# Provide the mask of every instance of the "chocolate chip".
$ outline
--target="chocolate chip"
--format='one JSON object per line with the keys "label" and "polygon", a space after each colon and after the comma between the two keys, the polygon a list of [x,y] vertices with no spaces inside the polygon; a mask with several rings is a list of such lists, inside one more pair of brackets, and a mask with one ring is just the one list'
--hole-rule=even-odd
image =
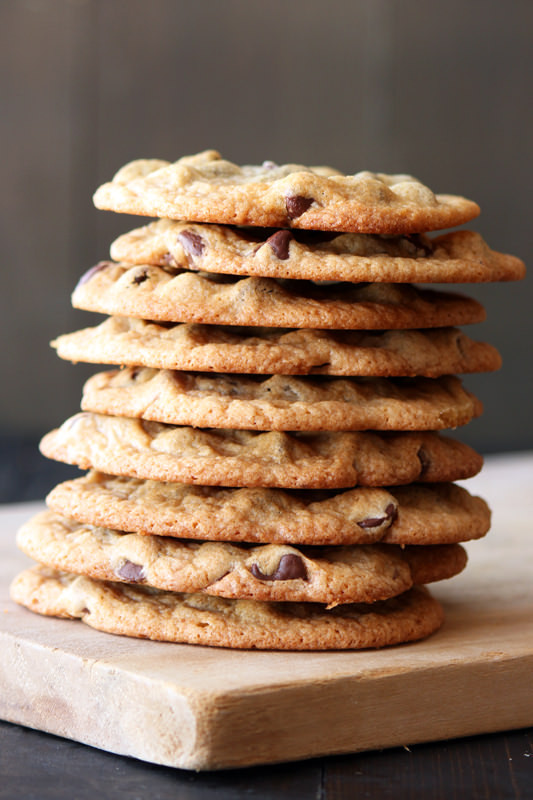
{"label": "chocolate chip", "polygon": [[148,279],[148,271],[147,269],[143,269],[143,270],[137,273],[133,279],[133,284],[138,285],[144,282]]}
{"label": "chocolate chip", "polygon": [[385,508],[385,517],[368,518],[358,522],[358,526],[364,529],[378,527],[388,521],[394,521],[397,515],[397,508],[392,502]]}
{"label": "chocolate chip", "polygon": [[281,260],[287,260],[289,257],[289,249],[290,243],[293,237],[290,231],[286,230],[279,230],[268,238],[266,242],[272,249],[277,258]]}
{"label": "chocolate chip", "polygon": [[386,521],[387,517],[383,517],[379,518],[368,518],[358,522],[358,526],[364,529],[370,528],[377,527],[381,525]]}
{"label": "chocolate chip", "polygon": [[102,261],[92,267],[87,271],[83,274],[78,283],[76,288],[81,286],[90,281],[93,276],[99,272],[110,266],[113,262],[107,261]]}
{"label": "chocolate chip", "polygon": [[419,477],[423,477],[427,472],[431,465],[431,462],[429,456],[424,448],[420,447],[417,453],[418,458],[421,466],[421,471],[420,469]]}
{"label": "chocolate chip", "polygon": [[306,565],[299,555],[289,553],[282,556],[276,569],[271,575],[265,575],[260,569],[257,564],[253,564],[251,568],[251,573],[260,580],[267,581],[272,581],[298,579],[308,580]]}
{"label": "chocolate chip", "polygon": [[203,238],[195,232],[190,230],[183,230],[178,236],[178,241],[189,256],[201,256],[205,250],[206,244]]}
{"label": "chocolate chip", "polygon": [[126,581],[134,583],[143,581],[145,577],[144,566],[136,564],[128,560],[126,560],[120,568],[114,572],[116,575]]}
{"label": "chocolate chip", "polygon": [[286,207],[288,216],[290,219],[294,219],[302,215],[311,206],[314,201],[314,198],[309,198],[299,195],[287,195],[285,198]]}

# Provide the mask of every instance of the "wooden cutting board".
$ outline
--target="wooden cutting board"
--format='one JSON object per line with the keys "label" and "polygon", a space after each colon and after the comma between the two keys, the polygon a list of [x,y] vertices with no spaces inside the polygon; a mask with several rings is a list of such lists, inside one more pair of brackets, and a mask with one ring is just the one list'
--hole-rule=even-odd
{"label": "wooden cutting board", "polygon": [[533,454],[489,459],[481,475],[467,482],[469,490],[487,497],[493,509],[493,529],[485,540],[468,545],[470,561],[465,573],[432,589],[445,606],[446,622],[440,632],[423,642],[378,651],[319,653],[277,653],[247,652],[132,640],[93,631],[79,622],[43,618],[13,604],[8,597],[9,579],[29,561],[17,552],[13,542],[16,527],[38,509],[34,503],[0,509],[0,718],[63,736],[106,750],[165,765],[193,769],[215,769],[306,758],[314,756],[389,747],[533,725]]}

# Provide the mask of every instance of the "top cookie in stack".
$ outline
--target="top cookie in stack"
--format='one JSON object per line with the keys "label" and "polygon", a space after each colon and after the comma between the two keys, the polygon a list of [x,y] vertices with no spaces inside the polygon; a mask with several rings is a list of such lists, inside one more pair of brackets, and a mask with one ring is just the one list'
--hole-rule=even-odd
{"label": "top cookie in stack", "polygon": [[458,574],[467,561],[460,542],[485,536],[491,520],[487,504],[453,483],[480,470],[481,456],[440,431],[465,424],[481,412],[481,402],[465,389],[456,374],[498,369],[501,358],[491,345],[473,340],[455,326],[482,321],[485,309],[473,299],[412,284],[520,279],[525,268],[517,258],[493,252],[476,233],[462,231],[429,238],[427,232],[464,223],[480,213],[476,203],[449,195],[436,195],[410,176],[363,173],[348,177],[332,169],[265,163],[260,167],[238,167],[210,151],[175,162],[139,161],[128,165],[94,194],[96,207],[160,218],[119,238],[111,247],[112,261],[99,263],[82,278],[73,295],[74,306],[112,316],[98,326],[59,337],[54,344],[61,358],[121,366],[121,370],[94,375],[83,389],[82,412],[42,439],[43,454],[91,470],[85,477],[58,485],[47,498],[49,509],[19,531],[18,545],[42,565],[19,576],[12,586],[15,599],[40,613],[77,617],[99,629],[134,636],[241,648],[320,649],[374,647],[422,638],[440,627],[443,610],[422,585]]}

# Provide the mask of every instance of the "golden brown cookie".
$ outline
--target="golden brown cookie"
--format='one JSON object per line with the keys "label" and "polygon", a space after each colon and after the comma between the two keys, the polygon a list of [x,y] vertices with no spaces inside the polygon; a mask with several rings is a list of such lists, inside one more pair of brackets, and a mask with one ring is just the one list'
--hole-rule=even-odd
{"label": "golden brown cookie", "polygon": [[154,481],[107,475],[91,471],[86,476],[57,485],[47,497],[47,504],[55,511],[85,523],[127,531],[190,539],[260,543],[323,545],[371,544],[379,541],[401,545],[423,545],[461,542],[485,536],[490,526],[490,511],[485,501],[457,485],[448,483],[420,484],[382,488],[357,488],[342,492],[324,491],[298,491],[258,488],[231,489]]}
{"label": "golden brown cookie", "polygon": [[112,474],[162,481],[233,487],[337,488],[402,484],[418,481],[452,481],[469,477],[481,469],[482,458],[465,444],[434,432],[395,432],[391,433],[359,432],[293,433],[195,429],[133,419],[83,412],[69,419],[59,428],[47,434],[40,443],[41,451],[47,457]]}
{"label": "golden brown cookie", "polygon": [[251,547],[224,542],[198,542],[121,532],[107,528],[86,525],[46,510],[35,516],[20,528],[17,535],[18,548],[36,561],[49,567],[102,580],[132,583],[175,592],[199,592],[227,598],[285,602],[317,602],[332,605],[356,602],[368,603],[387,599],[406,591],[423,578],[425,583],[447,579],[461,572],[467,561],[465,550],[458,544],[416,548],[381,544],[346,547],[305,548],[275,544]]}
{"label": "golden brown cookie", "polygon": [[239,166],[223,159],[217,151],[209,150],[171,163],[159,160],[137,160],[122,167],[112,181],[101,186],[94,195],[94,204],[101,209],[164,218],[256,226],[378,233],[410,233],[457,226],[476,217],[480,210],[476,203],[461,197],[435,193],[411,176],[364,172],[347,176],[329,167],[311,168],[295,164],[279,165],[267,160],[260,166]]}
{"label": "golden brown cookie", "polygon": [[282,229],[242,228],[160,219],[120,236],[111,246],[111,256],[115,261],[178,267],[206,272],[274,278],[363,282],[454,283],[517,280],[524,276],[525,265],[519,258],[491,250],[479,234],[472,231],[453,231],[434,238],[418,234],[407,236],[384,236],[367,234],[325,233]]}
{"label": "golden brown cookie", "polygon": [[112,317],[92,328],[87,328],[57,337],[52,343],[60,357],[75,362],[144,366],[153,368],[258,374],[309,374],[379,376],[415,376],[436,377],[447,374],[491,371],[501,367],[501,359],[496,349],[490,344],[473,340],[457,328],[439,328],[422,330],[370,331],[334,331],[303,329],[296,330],[228,327],[179,323],[159,323],[125,317]]}
{"label": "golden brown cookie", "polygon": [[57,571],[44,567],[36,567],[18,574],[11,586],[11,596],[14,601],[37,613],[68,618],[77,618],[96,629],[115,634],[165,641],[246,649],[299,650],[358,649],[391,645],[423,638],[439,628],[443,620],[443,609],[424,587],[416,587],[397,597],[371,604],[343,604],[330,609],[315,603],[278,603],[220,598],[198,593],[186,594],[164,591],[142,586],[102,581]]}
{"label": "golden brown cookie", "polygon": [[319,285],[310,281],[280,281],[268,278],[240,277],[188,272],[182,270],[147,265],[135,266],[111,262],[101,262],[84,275],[73,292],[72,301],[74,307],[89,311],[161,321],[292,328],[367,329],[414,329],[460,325],[479,322],[485,320],[485,310],[476,300],[459,294],[428,289],[418,289],[408,284],[349,284]]}
{"label": "golden brown cookie", "polygon": [[439,378],[339,378],[335,379],[320,377],[218,375],[142,368],[127,368],[95,374],[87,381],[83,389],[82,410],[187,426],[275,431],[426,430],[440,430],[464,425],[482,412],[482,406],[479,400],[466,390],[456,376],[443,376]]}

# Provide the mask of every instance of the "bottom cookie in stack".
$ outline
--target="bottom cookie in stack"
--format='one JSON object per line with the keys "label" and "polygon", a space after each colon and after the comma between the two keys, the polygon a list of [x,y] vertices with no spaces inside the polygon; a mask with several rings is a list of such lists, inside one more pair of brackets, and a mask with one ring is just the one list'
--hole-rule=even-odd
{"label": "bottom cookie in stack", "polygon": [[422,587],[416,587],[395,598],[371,604],[350,604],[327,610],[323,605],[311,603],[281,603],[223,599],[197,593],[168,592],[145,586],[112,583],[40,567],[21,573],[14,582],[12,594],[14,600],[41,614],[80,619],[95,628],[104,632],[163,641],[247,649],[320,650],[381,647],[420,639],[434,632],[442,624],[443,614],[440,604]]}

